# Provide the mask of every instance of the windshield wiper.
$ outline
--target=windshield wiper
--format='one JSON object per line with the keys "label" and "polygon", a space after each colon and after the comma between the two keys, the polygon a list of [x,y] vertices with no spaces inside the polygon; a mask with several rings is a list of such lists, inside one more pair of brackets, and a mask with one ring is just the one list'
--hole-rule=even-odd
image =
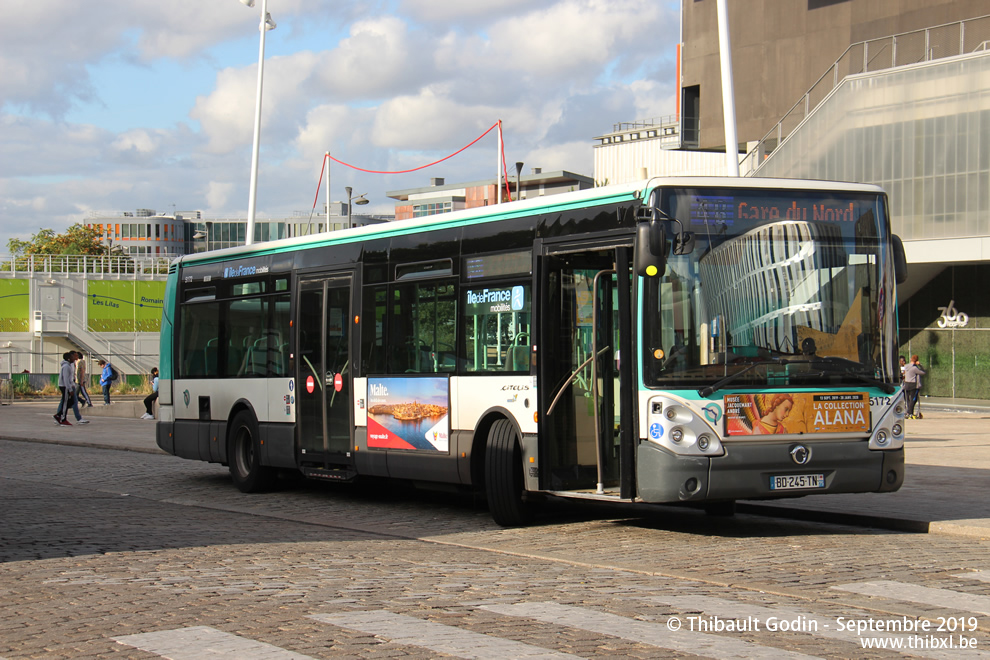
{"label": "windshield wiper", "polygon": [[[804,364],[813,366],[817,365],[822,366],[828,365],[839,366],[862,366],[860,363],[843,358],[831,357],[815,357],[811,359],[791,360],[779,358],[752,363],[745,368],[726,377],[711,385],[699,388],[698,393],[702,398],[706,398],[715,392],[727,386],[745,374],[760,366],[771,365]],[[847,369],[839,373],[848,376],[866,384],[877,387],[889,395],[897,390],[895,385]],[[825,376],[829,373],[822,369],[819,376]]]}
{"label": "windshield wiper", "polygon": [[730,384],[743,375],[751,371],[757,367],[770,364],[786,364],[787,361],[778,359],[771,359],[752,363],[745,368],[721,379],[715,383],[711,385],[699,388],[698,393],[702,398],[706,398],[718,390]]}
{"label": "windshield wiper", "polygon": [[841,373],[862,382],[879,388],[887,394],[893,394],[896,390],[896,386],[891,383],[885,382],[858,372],[850,370],[851,367],[863,367],[862,363],[844,358],[832,356],[825,356],[819,357],[817,356],[809,361],[811,365],[824,363],[830,365],[848,367]]}

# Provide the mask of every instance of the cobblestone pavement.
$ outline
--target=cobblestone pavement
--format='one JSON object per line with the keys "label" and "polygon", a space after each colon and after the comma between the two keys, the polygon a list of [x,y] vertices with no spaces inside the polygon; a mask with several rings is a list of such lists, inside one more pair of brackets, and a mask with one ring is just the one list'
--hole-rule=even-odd
{"label": "cobblestone pavement", "polygon": [[[163,455],[0,440],[0,658],[347,658],[774,657],[990,657],[990,542],[979,538],[904,533],[750,516],[710,519],[699,512],[659,507],[637,512],[563,504],[546,506],[534,527],[504,530],[493,525],[484,506],[460,495],[412,492],[393,487],[355,487],[292,482],[273,494],[244,495],[232,487],[224,468]],[[895,624],[912,632],[899,634],[874,629]],[[902,652],[862,646],[902,643]]]}

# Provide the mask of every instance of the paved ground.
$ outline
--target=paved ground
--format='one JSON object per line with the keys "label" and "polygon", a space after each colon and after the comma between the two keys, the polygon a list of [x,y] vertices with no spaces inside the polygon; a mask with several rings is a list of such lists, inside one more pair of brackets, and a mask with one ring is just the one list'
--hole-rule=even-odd
{"label": "paved ground", "polygon": [[[840,523],[868,525],[897,530],[990,537],[990,432],[990,405],[981,401],[923,400],[924,419],[908,421],[905,485],[895,494],[812,495],[796,499],[740,503],[740,511]],[[84,417],[91,419],[91,424],[60,427],[53,425],[51,402],[20,402],[0,408],[0,438],[50,443],[159,453],[154,438],[154,421],[137,419],[143,409],[139,401],[122,401],[109,407],[97,406],[83,410]],[[130,411],[130,417],[119,417],[125,411]]]}
{"label": "paved ground", "polygon": [[[94,417],[91,424],[58,429],[50,420],[50,405],[0,407],[0,437],[22,436],[35,442],[0,440],[0,658],[236,658],[240,660],[320,658],[646,658],[919,657],[942,658],[990,657],[990,541],[958,533],[929,534],[751,515],[712,519],[697,511],[659,507],[629,511],[562,503],[548,509],[528,528],[500,529],[480,504],[456,495],[302,482],[265,495],[246,495],[233,488],[224,468],[161,454],[152,441],[152,421]],[[988,458],[979,415],[951,414],[936,420],[934,411],[914,427],[911,469],[984,470]],[[948,486],[916,523],[941,514],[940,522],[958,522],[980,510],[951,510]],[[906,490],[879,500],[885,510],[910,511],[926,497]],[[929,627],[906,634],[849,628],[885,623]],[[867,501],[857,499],[860,514],[878,516]],[[806,497],[804,513],[828,509]],[[889,650],[865,647],[882,642]]]}

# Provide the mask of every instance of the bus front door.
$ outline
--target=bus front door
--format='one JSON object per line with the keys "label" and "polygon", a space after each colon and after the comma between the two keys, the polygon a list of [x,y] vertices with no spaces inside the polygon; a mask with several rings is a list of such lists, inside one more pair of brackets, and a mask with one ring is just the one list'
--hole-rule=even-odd
{"label": "bus front door", "polygon": [[299,289],[296,370],[298,449],[297,463],[307,476],[344,480],[352,477],[351,440],[353,425],[351,417],[351,362],[350,357],[351,279],[348,275],[301,280]]}
{"label": "bus front door", "polygon": [[583,249],[572,247],[546,251],[542,264],[541,340],[539,345],[541,489],[560,492],[573,491],[593,492],[600,495],[630,497],[632,488],[632,412],[634,405],[630,366],[620,369],[621,359],[632,359],[631,345],[629,248]]}

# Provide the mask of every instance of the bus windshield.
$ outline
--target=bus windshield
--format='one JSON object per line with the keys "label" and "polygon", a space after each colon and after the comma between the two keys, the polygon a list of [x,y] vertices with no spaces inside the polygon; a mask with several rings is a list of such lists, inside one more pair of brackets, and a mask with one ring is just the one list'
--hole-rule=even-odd
{"label": "bus windshield", "polygon": [[781,191],[749,189],[680,189],[662,190],[659,202],[668,233],[686,231],[694,233],[693,247],[687,242],[688,253],[670,255],[664,276],[645,279],[643,326],[644,379],[647,386],[669,389],[710,385],[740,387],[837,387],[894,382],[890,299],[893,286],[882,247],[888,238],[885,199],[882,195],[812,191]]}

